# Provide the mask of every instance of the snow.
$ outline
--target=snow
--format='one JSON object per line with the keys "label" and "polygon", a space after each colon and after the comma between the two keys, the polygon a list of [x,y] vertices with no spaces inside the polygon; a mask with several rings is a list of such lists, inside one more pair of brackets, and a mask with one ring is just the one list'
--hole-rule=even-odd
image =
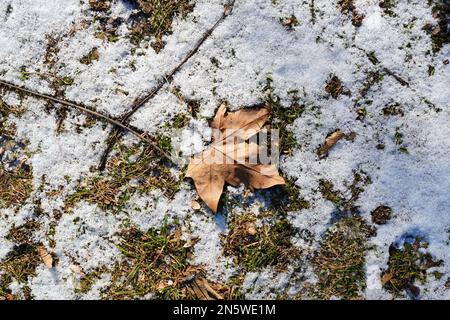
{"label": "snow", "polygon": [[[394,216],[386,225],[377,226],[377,235],[369,240],[370,247],[366,259],[366,299],[392,299],[391,295],[381,287],[380,274],[386,267],[389,245],[408,236],[421,235],[429,243],[428,252],[445,263],[437,269],[445,275],[439,280],[432,277],[421,287],[421,299],[450,299],[450,290],[444,286],[450,275],[449,233],[450,223],[450,169],[448,162],[450,151],[450,65],[442,62],[450,57],[450,46],[446,44],[438,54],[431,54],[431,38],[422,28],[427,23],[436,23],[425,0],[397,1],[394,17],[386,16],[376,0],[357,0],[354,5],[366,15],[360,28],[353,27],[350,16],[343,14],[333,1],[315,0],[315,22],[308,1],[287,0],[275,5],[269,0],[237,1],[232,15],[223,22],[189,61],[161,91],[132,117],[130,124],[151,134],[170,135],[175,150],[188,157],[202,150],[211,138],[208,120],[224,100],[232,111],[263,101],[266,81],[270,76],[275,93],[289,107],[291,90],[297,90],[305,111],[291,126],[299,145],[291,156],[283,156],[280,169],[285,176],[293,179],[300,190],[300,196],[311,203],[311,208],[288,214],[290,222],[301,231],[306,229],[313,238],[295,237],[292,242],[306,252],[305,265],[298,275],[292,269],[279,274],[272,268],[246,274],[243,286],[247,298],[275,298],[274,292],[287,290],[292,297],[300,290],[298,279],[303,277],[307,283],[316,281],[308,260],[332,222],[335,206],[319,193],[320,179],[328,180],[346,196],[355,171],[364,171],[371,179],[356,203],[360,214],[370,223],[370,212],[381,204],[392,208]],[[165,216],[170,222],[180,220],[185,235],[198,238],[191,263],[205,267],[209,280],[226,282],[239,270],[230,257],[224,257],[221,237],[228,233],[229,215],[249,211],[257,214],[270,204],[270,199],[255,192],[245,199],[239,198],[244,188],[228,188],[229,196],[236,196],[241,205],[215,216],[203,206],[199,212],[191,209],[191,201],[197,197],[190,181],[183,182],[179,191],[169,200],[161,190],[133,194],[121,212],[116,214],[99,209],[96,205],[81,202],[57,219],[54,211],[64,211],[65,201],[81,181],[94,175],[111,127],[98,121],[92,127],[82,127],[87,117],[75,111],[68,112],[63,132],[57,133],[57,112],[42,100],[3,93],[0,97],[9,104],[25,106],[26,112],[23,116],[7,118],[16,128],[16,138],[27,143],[28,163],[33,169],[33,192],[21,208],[0,208],[0,262],[12,250],[14,243],[6,238],[11,227],[20,225],[33,217],[42,224],[33,238],[49,247],[48,231],[55,224],[55,247],[50,250],[58,257],[59,263],[51,270],[41,264],[28,282],[34,299],[99,299],[110,281],[110,274],[104,273],[87,294],[75,293],[80,277],[71,267],[76,264],[85,272],[109,266],[122,258],[115,245],[118,233],[128,223],[142,230],[161,227]],[[97,25],[86,1],[5,0],[0,2],[0,78],[46,93],[55,93],[50,83],[32,73],[26,81],[20,80],[22,66],[29,72],[49,72],[73,78],[75,84],[65,87],[64,98],[80,102],[112,116],[119,116],[129,109],[135,100],[151,90],[161,78],[176,66],[207,29],[211,27],[222,13],[224,0],[198,0],[193,12],[185,19],[174,18],[173,33],[165,36],[166,46],[159,54],[146,44],[136,48],[129,42],[127,26],[121,25],[118,42],[108,42],[94,37]],[[372,86],[364,98],[367,117],[357,121],[356,104],[368,73],[386,68],[409,83],[409,87],[400,84],[394,77],[382,72],[384,79]],[[339,128],[345,133],[356,132],[355,141],[341,140],[331,151],[327,158],[319,160],[315,152],[328,134]],[[200,102],[199,114],[184,129],[176,130],[169,123],[177,114],[188,113],[187,103],[173,94],[176,88],[184,98]],[[323,90],[331,73],[337,76],[353,94],[333,99]],[[44,60],[50,36],[59,39],[56,64],[48,66]],[[126,2],[116,0],[111,12],[112,16],[126,19],[132,11]],[[404,110],[404,116],[384,116],[383,107],[398,102]],[[100,59],[87,66],[79,62],[92,48],[98,48]],[[280,19],[295,14],[300,24],[289,31],[280,23]],[[407,153],[400,152],[394,136],[397,130],[401,132]],[[374,66],[365,55],[373,51],[380,63]],[[10,286],[13,293],[20,293],[22,285],[14,281]],[[33,205],[38,200],[42,214],[37,214]],[[124,142],[136,142],[135,137],[124,136]],[[435,69],[434,75],[427,74],[431,64]],[[375,147],[380,143],[386,145],[383,151]],[[57,190],[62,191],[54,197],[48,194]]]}
{"label": "snow", "polygon": [[81,266],[84,272],[88,272],[92,269],[110,265],[115,261],[118,251],[114,244],[114,235],[118,230],[120,223],[115,217],[106,213],[100,211],[95,206],[84,203],[80,203],[73,211],[72,215],[64,215],[58,225],[56,229],[55,239],[56,243],[55,253],[59,256],[66,256],[71,258],[71,260]]}

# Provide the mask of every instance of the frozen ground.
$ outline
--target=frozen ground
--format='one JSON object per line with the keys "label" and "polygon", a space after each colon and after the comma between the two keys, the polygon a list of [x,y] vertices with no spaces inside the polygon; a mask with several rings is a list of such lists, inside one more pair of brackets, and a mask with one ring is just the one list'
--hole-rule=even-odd
{"label": "frozen ground", "polygon": [[[97,170],[111,127],[75,111],[62,112],[45,101],[0,88],[2,187],[13,191],[12,201],[1,192],[0,213],[0,298],[75,299],[161,297],[160,292],[179,283],[170,278],[141,292],[128,283],[129,294],[111,294],[111,287],[127,258],[118,246],[126,239],[122,234],[131,228],[145,232],[163,227],[166,218],[171,230],[179,230],[185,248],[190,250],[187,262],[189,268],[199,268],[215,288],[232,288],[245,298],[283,298],[450,299],[450,63],[450,45],[436,46],[436,34],[444,36],[442,17],[435,9],[446,10],[443,2],[420,0],[366,0],[344,1],[314,0],[236,0],[232,14],[226,18],[180,71],[131,120],[131,124],[155,137],[171,137],[172,145],[188,156],[202,150],[210,137],[208,122],[224,100],[233,111],[263,102],[279,104],[285,110],[300,105],[302,111],[288,128],[297,144],[282,156],[280,169],[283,176],[294,183],[294,197],[309,205],[273,208],[277,191],[249,192],[241,188],[227,188],[222,209],[216,216],[202,204],[199,210],[191,201],[198,201],[192,181],[182,178],[182,168],[171,168],[166,174],[179,183],[172,194],[163,182],[140,188],[140,179],[124,179],[113,187],[110,203],[95,194],[100,184],[92,188],[92,181],[110,181],[111,164],[103,174]],[[164,47],[155,51],[151,34],[137,44],[130,41],[129,17],[139,9],[133,1],[113,0],[110,9],[95,12],[86,0],[1,0],[0,5],[0,78],[28,88],[82,103],[111,116],[121,116],[142,93],[150,91],[160,76],[172,70],[223,13],[224,0],[197,0],[191,13],[173,18],[171,31],[163,35]],[[248,252],[240,256],[232,249],[238,217],[253,216],[258,233],[282,220],[293,230],[278,250],[298,250],[287,262],[279,258],[255,265],[244,265]],[[333,271],[324,261],[325,245],[344,219],[359,219],[371,232],[359,247],[363,263],[353,269],[340,265],[355,276],[351,283],[324,283],[323,275]],[[44,246],[54,259],[52,269],[38,259],[23,267],[23,246]],[[347,135],[320,160],[316,152],[329,134],[339,129]],[[112,39],[98,36],[111,18],[123,18]],[[407,257],[406,251],[411,249],[413,271],[404,266],[395,269],[393,260]],[[391,214],[383,223],[375,223],[373,211],[383,205]],[[119,145],[126,150],[136,147],[138,139],[126,134]],[[26,166],[25,179],[13,180],[18,166]],[[172,122],[182,114],[187,120],[176,129]],[[97,53],[92,61],[81,62],[95,48]],[[94,195],[77,196],[84,186]],[[139,151],[125,160],[138,161]],[[4,172],[13,172],[8,184]],[[6,146],[6,141],[13,141],[14,148]]]}

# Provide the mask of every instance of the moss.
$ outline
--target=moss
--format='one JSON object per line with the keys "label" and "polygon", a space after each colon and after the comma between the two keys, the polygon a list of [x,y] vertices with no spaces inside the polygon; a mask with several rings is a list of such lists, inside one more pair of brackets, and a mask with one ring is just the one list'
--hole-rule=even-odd
{"label": "moss", "polygon": [[345,198],[339,192],[334,189],[334,185],[331,181],[325,180],[321,180],[320,183],[320,191],[325,199],[330,201],[339,206],[343,203],[345,202]]}
{"label": "moss", "polygon": [[376,55],[375,51],[372,51],[368,53],[367,56],[370,61],[373,65],[375,65],[379,64],[379,61],[377,57],[376,56]]}
{"label": "moss", "polygon": [[381,280],[384,288],[396,296],[402,294],[405,290],[416,298],[420,293],[419,288],[414,285],[415,281],[425,282],[427,278],[427,270],[432,267],[440,266],[443,262],[434,260],[430,253],[425,251],[428,246],[428,244],[419,237],[416,237],[404,243],[403,248],[399,248],[394,245],[390,245],[389,252],[388,267],[382,274]]}
{"label": "moss", "polygon": [[29,74],[30,73],[26,71],[26,67],[21,67],[20,70],[20,74],[19,79],[22,81],[26,81],[30,79]]}
{"label": "moss", "polygon": [[169,126],[172,128],[179,129],[186,127],[190,120],[190,118],[184,113],[179,113],[172,119]]}
{"label": "moss", "polygon": [[307,200],[303,199],[300,195],[300,191],[299,189],[292,180],[287,180],[285,185],[283,186],[285,191],[286,191],[288,199],[288,203],[286,207],[286,210],[291,211],[295,211],[303,209],[308,209],[310,208],[310,204]]}
{"label": "moss", "polygon": [[212,57],[210,60],[213,65],[217,68],[221,67],[220,66],[220,62],[216,57]]}
{"label": "moss", "polygon": [[250,214],[244,214],[232,218],[230,222],[230,229],[229,233],[224,239],[224,255],[233,257],[236,264],[246,272],[259,270],[267,266],[272,266],[280,270],[285,269],[287,265],[298,257],[300,253],[292,244],[290,240],[295,233],[295,230],[289,222],[283,218],[272,224],[264,224],[258,227],[256,217]]}
{"label": "moss", "polygon": [[395,132],[394,135],[394,141],[395,143],[398,147],[398,151],[402,153],[408,153],[408,149],[407,148],[404,144],[404,139],[403,141],[404,136],[401,132],[399,127],[397,127]]}
{"label": "moss", "polygon": [[167,136],[163,135],[161,135],[157,137],[158,146],[163,150],[168,153],[169,153],[172,151],[171,138]]}
{"label": "moss", "polygon": [[339,297],[345,299],[353,299],[360,298],[365,288],[365,258],[368,248],[366,243],[368,238],[373,235],[373,231],[360,216],[352,216],[341,219],[327,231],[321,244],[318,252],[312,260],[315,271],[318,277],[318,289],[316,293],[321,298]]}

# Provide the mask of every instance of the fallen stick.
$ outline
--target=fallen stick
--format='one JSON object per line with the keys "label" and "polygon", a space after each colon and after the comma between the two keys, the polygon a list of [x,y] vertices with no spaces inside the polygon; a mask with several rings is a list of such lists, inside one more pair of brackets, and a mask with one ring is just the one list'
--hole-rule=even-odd
{"label": "fallen stick", "polygon": [[[176,73],[188,62],[190,58],[196,54],[202,45],[220,24],[223,21],[231,14],[235,1],[236,0],[232,0],[224,6],[224,11],[222,15],[210,29],[206,31],[193,48],[179,64],[169,73],[160,77],[157,82],[156,86],[147,94],[143,98],[138,98],[132,106],[130,111],[126,112],[120,119],[121,124],[125,124],[131,117],[137,111],[146,103],[158,94],[159,91],[163,88],[166,83],[171,81]],[[98,169],[102,171],[106,166],[107,159],[114,146],[117,142],[121,135],[122,126],[117,126],[112,129],[109,137],[107,146],[102,155]]]}
{"label": "fallen stick", "polygon": [[140,139],[144,141],[150,145],[156,150],[163,156],[172,162],[173,162],[170,156],[150,139],[143,134],[140,133],[119,121],[112,118],[106,115],[91,109],[81,104],[64,99],[61,99],[51,95],[40,93],[36,91],[19,86],[7,81],[0,79],[0,87],[4,87],[10,90],[19,92],[55,103],[90,115],[94,117],[105,121],[126,131],[131,133]]}
{"label": "fallen stick", "polygon": [[[403,78],[396,74],[388,68],[386,67],[381,63],[381,71],[392,77],[403,86],[410,87],[410,86],[409,82],[403,79]],[[369,55],[366,51],[366,50],[361,48],[357,46],[354,47],[365,53],[368,58],[369,56]]]}
{"label": "fallen stick", "polygon": [[403,86],[409,87],[410,86],[409,82],[405,80],[396,74],[386,67],[384,67],[383,70],[385,73],[391,76],[398,82]]}

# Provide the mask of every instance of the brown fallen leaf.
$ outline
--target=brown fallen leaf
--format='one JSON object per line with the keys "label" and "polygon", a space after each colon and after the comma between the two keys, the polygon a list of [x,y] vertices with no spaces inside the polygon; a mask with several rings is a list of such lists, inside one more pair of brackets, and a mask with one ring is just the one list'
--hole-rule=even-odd
{"label": "brown fallen leaf", "polygon": [[183,244],[183,248],[189,248],[193,246],[200,241],[200,238],[198,237],[189,237],[186,241],[184,245]]}
{"label": "brown fallen leaf", "polygon": [[225,182],[225,177],[231,174],[231,170],[230,165],[209,163],[208,161],[212,160],[216,154],[216,149],[212,148],[205,151],[201,154],[206,160],[200,159],[195,163],[195,158],[191,160],[185,177],[189,177],[193,179],[198,193],[205,203],[215,212],[217,212],[217,208],[220,196],[221,196]]}
{"label": "brown fallen leaf", "polygon": [[237,135],[243,140],[247,140],[252,136],[259,132],[267,121],[269,116],[269,110],[265,108],[253,109],[245,109],[234,112],[227,113],[227,109],[225,104],[222,104],[219,108],[211,124],[211,128],[218,130],[219,137],[215,137],[215,140],[222,140],[225,138],[230,138]]}
{"label": "brown fallen leaf", "polygon": [[[243,184],[252,189],[262,189],[286,183],[279,173],[275,165],[258,163],[258,154],[261,149],[256,143],[245,142],[252,136],[259,132],[267,120],[270,112],[265,108],[238,111],[227,113],[225,105],[221,105],[214,118],[211,126],[219,132],[214,138],[214,142],[208,149],[192,158],[185,176],[193,179],[198,193],[201,198],[213,212],[217,212],[219,200],[224,188],[225,183],[235,186]],[[236,136],[241,141],[236,141]]]}
{"label": "brown fallen leaf", "polygon": [[86,276],[86,275],[83,271],[81,267],[81,266],[73,264],[75,265],[69,265],[70,270],[76,274],[78,274],[81,278],[85,278]]}
{"label": "brown fallen leaf", "polygon": [[329,151],[338,141],[342,139],[345,135],[340,129],[339,129],[327,136],[326,140],[325,138],[325,142],[317,151],[317,153],[319,157],[319,159],[323,159],[327,156]]}
{"label": "brown fallen leaf", "polygon": [[390,282],[394,275],[391,273],[388,273],[384,274],[381,278],[381,282],[383,286],[387,283]]}
{"label": "brown fallen leaf", "polygon": [[[267,164],[252,164],[241,158],[253,157],[258,151],[257,144],[242,143],[233,145],[231,150],[225,150],[230,148],[230,144],[224,145],[214,146],[200,154],[200,157],[194,157],[190,163],[186,175],[194,180],[198,194],[213,212],[217,212],[219,200],[226,182],[231,185],[236,186],[243,184],[250,188],[261,189],[267,188],[285,183],[283,178],[279,174],[275,165]],[[230,161],[240,159],[235,163]],[[243,155],[241,150],[245,150]],[[232,163],[225,163],[228,161]]]}
{"label": "brown fallen leaf", "polygon": [[51,255],[45,248],[45,247],[41,245],[42,246],[38,246],[37,250],[40,257],[44,263],[48,268],[52,268],[53,266],[53,259]]}
{"label": "brown fallen leaf", "polygon": [[257,235],[256,234],[257,232],[255,223],[251,222],[249,222],[248,224],[247,222],[246,229],[246,233],[251,236]]}
{"label": "brown fallen leaf", "polygon": [[191,208],[195,210],[200,210],[201,206],[200,205],[197,201],[193,200],[192,200],[191,204]]}

